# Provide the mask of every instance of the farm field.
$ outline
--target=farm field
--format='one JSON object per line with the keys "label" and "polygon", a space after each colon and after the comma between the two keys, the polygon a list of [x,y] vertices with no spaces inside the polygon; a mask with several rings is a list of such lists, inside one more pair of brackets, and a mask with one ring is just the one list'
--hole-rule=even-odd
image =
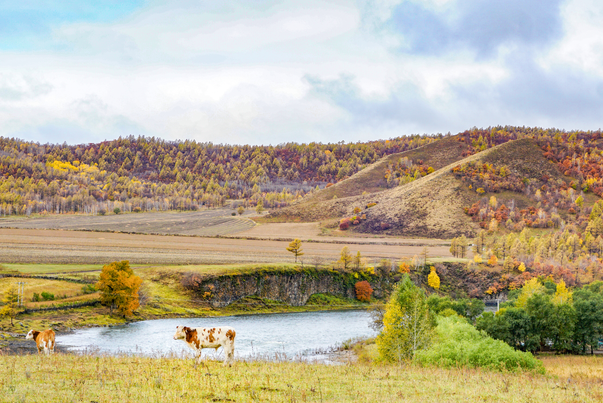
{"label": "farm field", "polygon": [[528,373],[504,373],[468,368],[446,369],[408,365],[380,365],[357,363],[330,365],[287,362],[238,362],[232,367],[223,367],[221,362],[208,361],[194,368],[191,359],[161,357],[147,358],[132,356],[115,357],[88,355],[57,354],[50,357],[0,355],[0,393],[5,401],[33,402],[84,401],[108,402],[119,401],[163,402],[168,401],[236,401],[387,402],[391,401],[410,402],[600,402],[603,398],[601,390],[603,359],[590,357],[561,357],[553,360],[543,359],[548,375],[539,375]]}
{"label": "farm field", "polygon": [[[292,255],[286,251],[287,241],[193,237],[72,231],[0,228],[0,263],[88,264],[105,264],[112,261],[128,260],[133,264],[207,264],[292,262]],[[358,249],[364,257],[375,260],[383,258],[396,259],[418,255],[423,251],[423,245],[386,244],[356,244],[350,239],[350,249],[354,254]],[[305,261],[325,263],[337,260],[343,245],[338,243],[305,242],[303,246]],[[448,245],[428,245],[429,257],[451,257]]]}
{"label": "farm field", "polygon": [[253,227],[255,223],[245,216],[231,216],[233,210],[224,208],[194,212],[156,212],[123,214],[91,215],[74,214],[68,215],[53,215],[29,218],[21,217],[6,217],[0,218],[0,228],[43,229],[80,230],[97,231],[110,231],[153,234],[179,235],[214,236],[240,232]]}

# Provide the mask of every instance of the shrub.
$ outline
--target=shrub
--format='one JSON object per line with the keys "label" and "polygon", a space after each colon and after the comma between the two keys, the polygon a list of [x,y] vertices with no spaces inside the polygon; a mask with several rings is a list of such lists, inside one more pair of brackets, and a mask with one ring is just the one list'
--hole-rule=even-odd
{"label": "shrub", "polygon": [[55,299],[55,298],[54,294],[47,292],[42,292],[41,295],[42,299],[46,301],[50,301]]}
{"label": "shrub", "polygon": [[117,214],[116,215],[121,213],[121,209],[117,207],[115,208],[114,208],[113,212],[115,213],[113,214]]}
{"label": "shrub", "polygon": [[340,230],[347,230],[349,227],[350,226],[349,221],[342,221],[344,222],[340,222],[339,227]]}
{"label": "shrub", "polygon": [[98,212],[99,215],[104,215],[106,214],[106,210],[102,209],[101,208]]}
{"label": "shrub", "polygon": [[143,210],[139,207],[135,207],[131,210],[135,213],[139,213]]}
{"label": "shrub", "polygon": [[364,302],[369,302],[372,294],[373,290],[369,283],[366,281],[360,281],[355,284],[355,289],[356,297],[359,301]]}
{"label": "shrub", "polygon": [[39,302],[40,300],[40,295],[37,293],[33,293],[32,302]]}
{"label": "shrub", "polygon": [[417,351],[415,356],[418,362],[424,365],[432,365],[449,368],[460,366],[474,368],[478,367],[501,371],[513,371],[524,370],[544,373],[544,368],[541,362],[529,353],[517,351],[501,340],[496,340],[479,331],[463,319],[456,316],[452,316],[438,319],[436,330],[439,341],[428,349]]}
{"label": "shrub", "polygon": [[370,204],[369,202],[366,206],[367,209],[372,207],[376,205],[378,203],[372,202]]}
{"label": "shrub", "polygon": [[87,284],[82,287],[82,293],[85,294],[91,294],[97,291],[96,287],[92,284]]}

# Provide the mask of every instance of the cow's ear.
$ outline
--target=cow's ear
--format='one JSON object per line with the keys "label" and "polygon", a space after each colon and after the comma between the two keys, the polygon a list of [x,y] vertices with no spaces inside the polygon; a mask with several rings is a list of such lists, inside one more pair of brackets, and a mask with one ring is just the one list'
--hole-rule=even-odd
{"label": "cow's ear", "polygon": [[191,331],[189,330],[191,329],[185,326],[184,328],[183,326],[183,331],[187,332]]}

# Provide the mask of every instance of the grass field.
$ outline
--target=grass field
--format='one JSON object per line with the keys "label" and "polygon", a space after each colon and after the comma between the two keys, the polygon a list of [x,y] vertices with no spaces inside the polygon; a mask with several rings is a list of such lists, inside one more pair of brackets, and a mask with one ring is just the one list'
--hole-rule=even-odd
{"label": "grass field", "polygon": [[412,365],[381,365],[354,363],[339,365],[330,365],[286,362],[238,362],[232,367],[224,367],[218,362],[210,361],[195,368],[191,359],[167,358],[115,357],[87,355],[82,356],[57,354],[53,356],[0,356],[0,395],[5,402],[60,402],[83,401],[105,402],[128,401],[163,402],[179,401],[249,402],[253,401],[280,402],[486,402],[601,402],[603,398],[601,370],[603,366],[603,359],[598,357],[563,357],[543,360],[549,374],[543,376],[529,373],[504,373],[473,369],[456,369],[424,368]]}

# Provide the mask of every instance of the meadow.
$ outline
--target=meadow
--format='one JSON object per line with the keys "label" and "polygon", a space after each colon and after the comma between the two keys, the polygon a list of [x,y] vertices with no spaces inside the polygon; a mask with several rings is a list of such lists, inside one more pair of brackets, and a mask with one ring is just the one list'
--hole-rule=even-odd
{"label": "meadow", "polygon": [[221,362],[209,361],[195,367],[192,359],[180,357],[158,357],[77,355],[56,354],[52,356],[16,356],[0,355],[0,395],[5,402],[56,402],[89,401],[99,402],[130,401],[160,402],[177,401],[249,402],[254,401],[279,402],[477,402],[600,402],[603,398],[603,357],[549,357],[542,359],[548,374],[497,372],[478,369],[423,367],[415,365],[380,365],[368,363],[345,362],[340,365],[327,365],[316,363],[256,361],[250,362],[237,362],[231,367],[223,367]]}

